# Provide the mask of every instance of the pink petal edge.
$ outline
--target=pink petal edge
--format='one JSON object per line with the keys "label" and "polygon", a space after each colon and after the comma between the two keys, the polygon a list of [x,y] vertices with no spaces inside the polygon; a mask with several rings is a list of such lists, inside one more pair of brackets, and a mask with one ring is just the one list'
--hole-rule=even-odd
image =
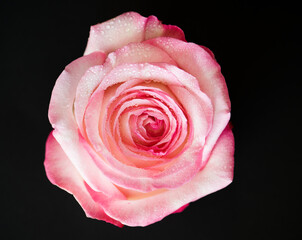
{"label": "pink petal edge", "polygon": [[57,186],[71,194],[73,194],[75,198],[79,203],[82,207],[87,217],[93,218],[111,223],[119,227],[124,226],[120,222],[115,220],[107,215],[100,204],[95,202],[90,195],[85,186],[85,182],[77,171],[71,163],[61,147],[54,137],[51,132],[46,143],[46,152],[44,164],[47,176],[51,183]]}

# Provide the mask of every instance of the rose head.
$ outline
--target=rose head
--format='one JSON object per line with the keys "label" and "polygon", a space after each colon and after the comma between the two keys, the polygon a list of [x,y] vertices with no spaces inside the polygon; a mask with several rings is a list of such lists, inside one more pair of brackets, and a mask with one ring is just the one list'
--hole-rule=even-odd
{"label": "rose head", "polygon": [[189,203],[226,186],[231,183],[233,176],[234,139],[228,123],[230,118],[230,103],[226,83],[213,54],[206,48],[186,41],[182,30],[175,26],[164,25],[153,16],[146,18],[134,12],[129,12],[103,23],[92,26],[84,56],[70,63],[58,78],[52,93],[49,109],[49,119],[54,129],[48,138],[46,145],[45,167],[48,179],[54,184],[74,195],[88,217],[106,221],[119,226],[145,226],[160,220],[169,214],[182,211]]}

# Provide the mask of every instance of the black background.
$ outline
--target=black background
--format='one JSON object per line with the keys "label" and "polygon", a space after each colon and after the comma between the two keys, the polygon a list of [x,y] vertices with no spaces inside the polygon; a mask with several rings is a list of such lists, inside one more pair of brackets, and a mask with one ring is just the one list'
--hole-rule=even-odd
{"label": "black background", "polygon": [[[302,29],[299,17],[300,9],[290,3],[282,4],[250,1],[227,1],[223,4],[215,2],[167,1],[123,1],[109,0],[90,1],[86,0],[79,4],[72,1],[44,1],[38,2],[18,1],[1,1],[1,117],[1,232],[8,239],[161,239],[165,238],[174,239],[298,239],[300,222],[298,196],[300,189],[301,138],[300,134],[301,114],[301,39],[299,35]],[[101,221],[86,218],[83,211],[72,196],[52,185],[46,177],[43,165],[46,138],[51,130],[47,117],[48,105],[54,83],[60,73],[68,63],[82,55],[86,45],[90,26],[109,19],[129,10],[137,11],[144,16],[155,15],[166,24],[176,25],[184,30],[187,40],[209,47],[213,51],[226,79],[232,103],[232,120],[236,142],[234,182],[226,188],[193,203],[183,213],[171,215],[159,222],[144,228],[125,227],[121,229]]]}

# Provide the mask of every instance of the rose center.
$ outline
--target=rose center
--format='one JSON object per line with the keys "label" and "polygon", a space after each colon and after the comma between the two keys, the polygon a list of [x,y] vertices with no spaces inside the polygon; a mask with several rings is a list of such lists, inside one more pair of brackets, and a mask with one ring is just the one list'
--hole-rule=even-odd
{"label": "rose center", "polygon": [[148,116],[148,118],[143,122],[143,126],[145,129],[148,136],[153,137],[159,137],[163,135],[165,128],[165,124],[163,120],[160,120],[152,116]]}

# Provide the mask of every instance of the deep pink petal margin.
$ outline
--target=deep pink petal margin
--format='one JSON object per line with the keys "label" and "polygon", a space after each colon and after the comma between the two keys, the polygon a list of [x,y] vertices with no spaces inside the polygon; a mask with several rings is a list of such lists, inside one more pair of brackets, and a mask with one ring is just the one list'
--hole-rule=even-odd
{"label": "deep pink petal margin", "polygon": [[70,161],[59,144],[50,132],[46,145],[46,152],[44,165],[48,179],[54,184],[72,194],[82,207],[88,217],[106,221],[120,227],[124,226],[120,222],[113,219],[106,214],[100,204],[95,202],[90,195],[85,186],[85,182]]}

